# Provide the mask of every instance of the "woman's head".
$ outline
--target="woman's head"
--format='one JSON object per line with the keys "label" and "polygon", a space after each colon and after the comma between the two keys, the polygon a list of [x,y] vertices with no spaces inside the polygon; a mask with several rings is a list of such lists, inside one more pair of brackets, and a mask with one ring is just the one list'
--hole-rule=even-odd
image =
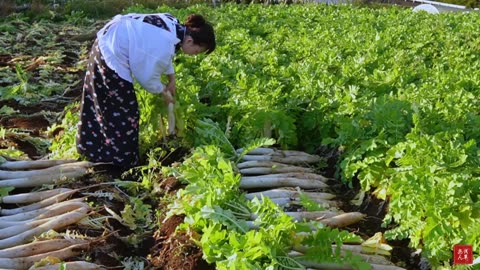
{"label": "woman's head", "polygon": [[216,44],[214,31],[212,26],[205,20],[203,16],[196,14],[192,14],[187,18],[185,22],[186,30],[186,35],[182,45],[182,49],[184,53],[189,54],[197,54],[202,52],[206,52],[208,54],[215,50]]}

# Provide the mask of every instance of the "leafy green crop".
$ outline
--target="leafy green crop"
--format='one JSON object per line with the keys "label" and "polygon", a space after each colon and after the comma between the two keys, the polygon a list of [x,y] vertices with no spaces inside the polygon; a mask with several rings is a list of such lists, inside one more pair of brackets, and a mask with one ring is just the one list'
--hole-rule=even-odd
{"label": "leafy green crop", "polygon": [[[358,179],[363,190],[373,192],[379,197],[389,201],[390,209],[384,224],[393,229],[386,234],[392,238],[410,238],[412,247],[421,249],[433,266],[448,265],[453,245],[459,243],[472,244],[475,252],[479,254],[478,234],[473,224],[479,223],[478,208],[478,153],[480,104],[477,98],[480,87],[480,37],[476,28],[480,23],[479,13],[443,13],[436,16],[393,7],[386,9],[353,8],[348,6],[300,5],[283,6],[227,5],[214,9],[198,5],[179,10],[160,7],[158,11],[170,11],[182,18],[193,12],[204,14],[215,26],[218,46],[212,55],[189,58],[177,56],[178,94],[187,137],[202,130],[199,120],[210,119],[235,148],[246,144],[254,138],[273,137],[281,147],[313,151],[324,145],[336,148],[341,154],[336,173],[347,185]],[[232,148],[219,140],[222,149]]]}
{"label": "leafy green crop", "polygon": [[[234,171],[233,163],[225,157],[218,147],[210,145],[194,149],[191,156],[177,168],[164,168],[164,173],[170,173],[177,177],[188,186],[178,192],[178,198],[171,206],[170,214],[185,214],[186,218],[182,228],[186,230],[193,230],[197,233],[196,243],[201,247],[207,262],[214,263],[217,269],[306,269],[300,262],[307,261],[318,263],[331,263],[337,265],[351,265],[359,269],[370,269],[370,265],[364,262],[358,257],[349,255],[343,256],[338,252],[332,252],[332,243],[340,245],[345,241],[362,240],[347,232],[330,229],[318,224],[296,223],[273,203],[269,199],[248,201],[241,194],[238,188],[241,176]],[[288,252],[296,245],[302,245],[309,248],[304,257],[289,257]],[[313,233],[312,226],[317,226]]]}
{"label": "leafy green crop", "polygon": [[[192,12],[204,14],[216,29],[218,46],[214,54],[189,57],[178,55],[175,60],[178,79],[176,114],[180,120],[179,140],[184,139],[191,146],[202,146],[187,163],[193,168],[182,168],[183,181],[191,181],[184,194],[188,201],[178,206],[190,214],[189,222],[215,239],[214,245],[205,239],[199,239],[210,261],[229,267],[228,258],[234,266],[246,253],[249,269],[266,268],[281,261],[285,254],[283,245],[269,252],[260,244],[253,255],[243,250],[250,243],[244,239],[272,244],[284,241],[284,235],[276,238],[266,232],[244,236],[245,228],[228,202],[254,208],[238,199],[238,190],[233,189],[238,180],[231,170],[230,158],[235,148],[249,144],[253,140],[266,137],[274,138],[279,147],[313,151],[325,145],[338,149],[341,156],[336,168],[338,177],[349,184],[358,179],[363,190],[372,192],[391,203],[385,224],[392,228],[387,234],[391,238],[411,238],[412,248],[420,248],[434,266],[450,264],[452,245],[459,243],[472,244],[476,255],[480,253],[479,232],[479,142],[480,104],[478,99],[480,86],[480,35],[477,29],[480,22],[479,13],[443,13],[436,16],[393,7],[377,9],[319,5],[235,5],[225,4],[217,8],[201,5],[178,9],[161,6],[156,11],[173,13],[182,20]],[[15,67],[0,68],[2,94],[16,99],[29,97],[36,101],[44,93],[53,94],[62,88],[54,83],[70,77],[68,72],[53,72],[47,64],[38,66],[38,74],[25,73],[29,61],[16,58]],[[31,25],[19,18],[1,26],[5,34],[0,40],[2,55],[26,52],[49,63],[59,63],[61,56],[53,51],[40,55],[38,48],[45,48],[38,41],[50,29],[42,24]],[[141,113],[142,154],[147,152],[163,139],[159,116],[165,109],[161,100],[138,90]],[[229,258],[223,255],[222,248],[230,249],[227,244],[239,247],[236,253],[228,249]],[[225,239],[227,227],[236,230],[231,238]],[[124,12],[146,10],[138,6]],[[205,145],[217,144],[221,151]],[[281,224],[280,228],[290,229],[290,224]],[[222,224],[209,223],[211,218]]]}
{"label": "leafy green crop", "polygon": [[55,124],[49,127],[49,132],[59,132],[52,140],[52,142],[49,148],[50,153],[49,156],[52,159],[79,158],[79,154],[77,153],[76,146],[77,126],[79,119],[79,113],[73,112],[72,108],[78,107],[79,103],[73,103],[65,108],[65,115],[60,124]]}

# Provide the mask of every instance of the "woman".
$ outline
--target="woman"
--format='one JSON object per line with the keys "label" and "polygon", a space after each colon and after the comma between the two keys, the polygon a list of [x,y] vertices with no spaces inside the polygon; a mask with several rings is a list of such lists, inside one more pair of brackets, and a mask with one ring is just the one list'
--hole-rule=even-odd
{"label": "woman", "polygon": [[[172,102],[176,89],[174,70],[172,60],[176,52],[180,50],[186,54],[193,55],[205,52],[209,55],[216,47],[214,31],[212,27],[201,15],[193,14],[188,17],[183,25],[171,14],[161,13],[159,14],[137,14],[117,15],[97,33],[97,38],[90,53],[84,82],[79,124],[77,138],[77,151],[88,160],[94,162],[109,162],[127,168],[138,165],[139,159],[139,111],[133,84],[133,78],[145,89],[150,92],[162,94],[168,104]],[[166,74],[169,82],[164,86],[160,80],[161,74]]]}

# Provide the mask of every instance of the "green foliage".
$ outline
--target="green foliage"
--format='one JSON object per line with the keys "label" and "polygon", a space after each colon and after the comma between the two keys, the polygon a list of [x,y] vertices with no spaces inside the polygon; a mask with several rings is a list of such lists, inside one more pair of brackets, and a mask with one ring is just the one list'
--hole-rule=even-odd
{"label": "green foliage", "polygon": [[140,154],[143,155],[150,149],[154,148],[158,144],[161,139],[165,137],[167,133],[165,125],[166,107],[165,103],[161,97],[150,93],[144,90],[137,84],[135,84],[136,94],[138,102],[140,114]]}
{"label": "green foliage", "polygon": [[7,149],[0,149],[0,156],[4,156],[12,158],[26,158],[26,154],[25,153],[21,151],[16,149],[9,148]]}
{"label": "green foliage", "polygon": [[82,11],[74,11],[74,10],[66,14],[65,17],[66,22],[73,25],[79,25],[91,23],[91,19],[88,19],[87,15]]}
{"label": "green foliage", "polygon": [[[285,148],[314,150],[324,143],[342,151],[337,172],[345,183],[358,178],[364,191],[374,191],[376,195],[389,200],[391,207],[384,224],[394,227],[386,234],[391,238],[411,238],[412,247],[422,249],[434,266],[450,264],[452,244],[471,243],[475,252],[479,253],[479,199],[478,142],[480,138],[479,124],[480,54],[478,27],[480,16],[476,13],[430,15],[397,8],[385,9],[357,9],[347,6],[303,5],[224,5],[214,9],[209,6],[191,6],[183,9],[161,6],[153,10],[135,6],[130,10],[171,12],[182,20],[192,12],[204,14],[216,28],[218,47],[212,55],[191,57],[176,56],[178,87],[176,112],[180,117],[186,141],[206,146],[195,152],[180,170],[170,169],[190,185],[183,192],[184,201],[177,202],[175,210],[189,214],[188,222],[207,238],[198,239],[210,260],[224,268],[240,266],[250,269],[265,269],[283,261],[285,246],[275,247],[269,253],[262,244],[251,253],[249,242],[273,244],[285,241],[283,233],[277,238],[265,231],[244,233],[245,227],[232,203],[251,209],[256,208],[238,198],[237,177],[232,172],[230,157],[238,146],[248,145],[252,140],[270,137]],[[142,115],[142,153],[146,153],[162,139],[160,115],[165,107],[158,97],[148,97],[138,91]],[[15,43],[17,36],[12,26],[25,30],[24,38],[33,44],[46,30],[39,25],[32,26],[21,19],[2,27],[5,33],[0,50],[17,53],[27,49]],[[31,81],[34,77],[21,72],[27,66],[21,61],[18,75],[9,68],[1,70],[1,83],[21,92],[27,87],[27,94],[37,92]],[[274,216],[276,210],[266,202],[264,220]],[[287,232],[291,223],[277,224]],[[50,61],[58,61],[58,57],[52,53]],[[228,238],[227,228],[233,230],[232,237]],[[240,261],[244,254],[248,260]],[[57,73],[47,73],[46,78]],[[239,247],[235,252],[231,246]],[[230,262],[225,258],[236,258]],[[217,144],[220,150],[210,144]]]}
{"label": "green foliage", "polygon": [[238,138],[237,144],[242,144],[256,138],[265,137],[271,137],[277,140],[281,147],[288,148],[288,147],[297,145],[296,128],[293,117],[292,117],[281,111],[256,111],[254,110],[249,112],[245,112],[239,122],[238,121],[231,131],[235,138]]}
{"label": "green foliage", "polygon": [[128,243],[136,247],[144,241],[145,235],[150,234],[153,227],[156,225],[153,219],[152,206],[149,204],[145,203],[145,199],[144,194],[137,194],[139,193],[129,196],[129,202],[125,203],[124,208],[121,212],[121,217],[112,212],[107,210],[109,212],[118,220],[132,231],[132,233],[126,236],[125,239]]}
{"label": "green foliage", "polygon": [[165,0],[160,2],[157,0],[69,0],[61,8],[62,13],[69,14],[72,12],[81,12],[90,18],[108,18],[124,12],[128,9],[130,13],[133,10],[138,10],[144,12],[152,11],[161,5],[165,5],[181,7],[201,3],[207,2],[203,0],[190,0],[183,2],[171,0]]}
{"label": "green foliage", "polygon": [[70,14],[73,12],[81,12],[89,17],[100,18],[109,18],[121,13],[129,4],[130,0],[102,0],[98,1],[88,0],[72,0],[67,2],[63,8],[66,14]]}
{"label": "green foliage", "polygon": [[[288,253],[295,244],[301,243],[310,246],[317,255],[313,256],[308,252],[304,259],[314,262],[341,264],[349,264],[358,269],[370,269],[369,263],[360,262],[360,258],[351,256],[343,257],[338,253],[332,253],[332,242],[340,245],[345,241],[357,238],[350,233],[326,228],[318,224],[315,233],[311,234],[311,227],[307,224],[296,223],[269,199],[247,201],[244,196],[239,196],[240,192],[238,188],[241,176],[235,173],[231,161],[225,158],[224,153],[217,147],[213,145],[207,145],[194,150],[191,156],[176,168],[164,168],[164,173],[170,173],[177,177],[188,186],[178,192],[178,199],[170,206],[171,214],[186,214],[185,222],[182,226],[183,229],[192,229],[201,235],[195,241],[201,247],[207,262],[214,263],[217,269],[306,269],[296,258],[289,257]],[[296,237],[299,232],[305,233],[309,236],[298,238]],[[259,142],[254,142],[244,148],[249,149]],[[323,253],[317,253],[320,250],[329,252]]]}
{"label": "green foliage", "polygon": [[193,146],[211,145],[215,145],[220,148],[225,155],[231,157],[235,156],[235,149],[226,136],[224,132],[222,132],[216,123],[209,119],[203,120],[198,120],[195,126],[193,135]]}
{"label": "green foliage", "polygon": [[131,230],[144,229],[152,228],[153,224],[151,205],[147,204],[143,202],[142,198],[130,197],[129,196],[130,202],[125,205],[124,209],[121,211],[121,215],[124,222]]}
{"label": "green foliage", "polygon": [[79,106],[78,102],[71,104],[64,109],[65,115],[60,124],[55,124],[49,127],[48,131],[52,133],[53,132],[59,132],[52,140],[51,144],[49,148],[50,153],[49,155],[50,159],[64,159],[71,158],[75,159],[80,158],[76,150],[76,144],[77,126],[79,119],[79,113],[73,109]]}
{"label": "green foliage", "polygon": [[15,68],[17,77],[17,79],[19,83],[10,87],[5,87],[0,88],[0,93],[4,99],[8,100],[9,99],[15,99],[21,103],[25,103],[25,99],[23,98],[26,96],[28,89],[29,91],[29,86],[28,82],[31,75],[24,70],[19,63],[17,63]]}
{"label": "green foliage", "polygon": [[[478,253],[477,233],[472,232],[471,225],[478,222],[478,172],[473,164],[478,164],[477,143],[480,139],[478,128],[480,122],[478,97],[480,58],[476,25],[480,24],[478,13],[430,15],[399,9],[354,9],[350,7],[313,5],[269,6],[224,4],[218,10],[196,5],[179,11],[160,6],[159,11],[171,11],[182,19],[192,11],[203,14],[213,23],[216,30],[218,47],[212,55],[189,58],[181,55],[177,57],[178,95],[188,137],[193,135],[197,145],[217,143],[226,153],[255,139],[269,137],[285,148],[305,149],[312,151],[325,143],[342,152],[336,172],[346,184],[358,177],[363,191],[374,191],[378,197],[390,200],[391,207],[385,223],[396,227],[386,234],[392,238],[412,238],[412,247],[422,249],[433,265],[448,264],[452,244],[469,241]],[[209,126],[197,120],[213,119]]]}
{"label": "green foliage", "polygon": [[438,266],[451,257],[451,247],[456,244],[460,244],[469,239],[475,250],[479,248],[477,239],[480,235],[478,231],[472,231],[472,226],[477,223],[480,213],[480,208],[478,182],[478,149],[474,141],[465,141],[462,135],[456,132],[440,133],[433,135],[420,134],[414,131],[407,136],[408,140],[398,145],[389,152],[388,159],[400,167],[387,171],[382,186],[391,194],[390,205],[390,212],[386,218],[386,224],[394,220],[399,226],[385,234],[391,238],[400,238],[409,237],[413,246],[419,246],[422,242],[425,253],[431,260],[433,266]]}
{"label": "green foliage", "polygon": [[[152,149],[156,149],[161,143],[164,147],[169,142],[167,126],[168,128],[168,117],[167,106],[164,100],[160,95],[156,95],[146,91],[138,84],[135,84],[136,94],[138,102],[140,114],[140,153],[142,156],[147,154]],[[186,144],[188,140],[183,140],[183,137],[186,136],[185,132],[184,107],[178,100],[174,105],[175,116],[176,138],[173,147],[174,148],[178,147],[179,145]]]}
{"label": "green foliage", "polygon": [[0,188],[0,197],[3,197],[9,195],[9,193],[15,189],[14,187],[4,187]]}
{"label": "green foliage", "polygon": [[300,203],[305,210],[308,211],[321,211],[326,210],[321,205],[312,199],[307,195],[302,192],[300,192],[300,196],[299,197]]}
{"label": "green foliage", "polygon": [[[369,263],[364,262],[360,257],[352,255],[352,252],[346,252],[346,256],[340,256],[340,247],[343,242],[354,242],[363,241],[357,236],[355,236],[345,231],[340,231],[336,229],[326,228],[322,228],[316,230],[312,233],[300,238],[300,244],[309,248],[303,257],[301,258],[312,261],[320,261],[336,263],[340,265],[349,263],[351,265],[356,269],[365,270],[371,269]],[[337,243],[337,248],[333,250],[330,243]]]}
{"label": "green foliage", "polygon": [[[162,174],[160,174],[162,167],[162,161],[172,152],[176,149],[165,149],[161,147],[156,148],[152,149],[147,153],[147,160],[146,164],[131,169],[125,173],[125,176],[129,174],[133,176],[139,176],[139,181],[142,188],[147,190],[158,191],[160,182],[163,178]],[[171,199],[168,194],[162,194],[161,200],[167,201]],[[166,209],[156,209],[159,211],[166,211]]]}

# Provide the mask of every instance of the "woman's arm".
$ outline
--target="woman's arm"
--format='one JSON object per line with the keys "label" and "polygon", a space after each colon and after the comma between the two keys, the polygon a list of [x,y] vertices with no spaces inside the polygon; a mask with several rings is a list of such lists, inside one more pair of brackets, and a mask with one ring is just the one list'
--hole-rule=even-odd
{"label": "woman's arm", "polygon": [[161,75],[165,72],[166,66],[162,60],[140,49],[138,49],[133,56],[131,55],[129,60],[130,68],[133,76],[144,89],[152,93],[158,94],[165,91],[165,87],[161,81]]}
{"label": "woman's arm", "polygon": [[167,74],[168,81],[167,85],[163,85],[161,81],[162,70],[162,66],[161,61],[157,62],[153,61],[153,57],[146,57],[144,61],[131,61],[131,66],[132,72],[135,78],[144,89],[152,93],[161,94],[164,98],[166,104],[174,103],[174,97],[176,90],[176,82],[174,73]]}

